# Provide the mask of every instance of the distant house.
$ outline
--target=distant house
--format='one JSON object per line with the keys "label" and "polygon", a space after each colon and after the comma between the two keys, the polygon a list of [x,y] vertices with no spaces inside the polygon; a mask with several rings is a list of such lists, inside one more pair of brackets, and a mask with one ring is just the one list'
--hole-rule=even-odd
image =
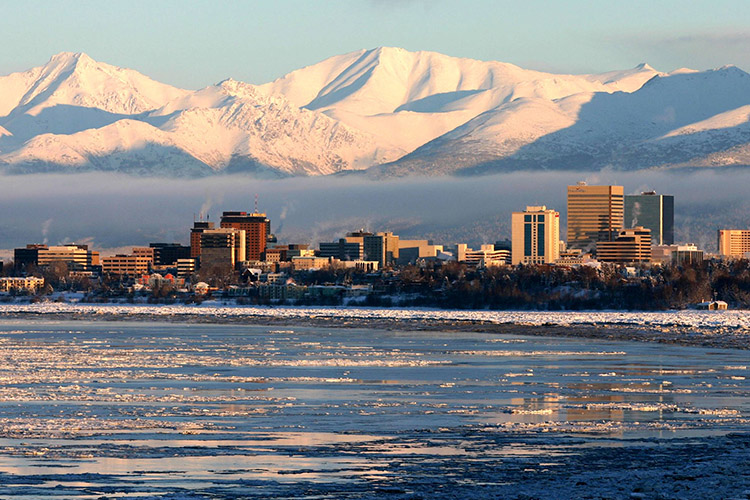
{"label": "distant house", "polygon": [[728,310],[728,304],[724,301],[705,301],[700,303],[696,307],[700,310]]}

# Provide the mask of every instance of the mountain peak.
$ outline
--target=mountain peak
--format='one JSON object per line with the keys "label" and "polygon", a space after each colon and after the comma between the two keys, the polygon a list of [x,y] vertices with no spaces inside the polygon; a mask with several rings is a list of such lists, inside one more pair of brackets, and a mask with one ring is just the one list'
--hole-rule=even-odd
{"label": "mountain peak", "polygon": [[70,67],[77,66],[80,64],[86,64],[97,63],[84,52],[60,52],[60,53],[53,55],[47,63],[46,67]]}
{"label": "mountain peak", "polygon": [[656,71],[654,68],[647,63],[644,62],[639,64],[634,68],[638,70],[651,71]]}

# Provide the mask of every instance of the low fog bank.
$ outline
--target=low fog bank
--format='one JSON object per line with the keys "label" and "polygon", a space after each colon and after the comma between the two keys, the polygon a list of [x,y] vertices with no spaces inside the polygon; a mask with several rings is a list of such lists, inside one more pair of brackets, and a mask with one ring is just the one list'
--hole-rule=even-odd
{"label": "low fog bank", "polygon": [[412,178],[378,181],[356,176],[256,180],[243,176],[226,176],[193,180],[141,179],[112,174],[0,176],[2,195],[0,199],[0,249],[9,249],[31,243],[87,243],[107,254],[121,248],[153,242],[187,242],[193,219],[202,215],[218,222],[222,210],[252,210],[257,193],[260,211],[267,212],[280,242],[314,243],[330,241],[354,229],[391,230],[405,238],[428,238],[440,243],[463,241],[475,245],[510,238],[510,212],[524,209],[526,205],[546,205],[561,212],[561,237],[565,238],[566,186],[584,179],[590,184],[623,184],[628,195],[648,190],[675,195],[676,240],[694,242],[709,250],[715,250],[717,228],[750,228],[750,202],[747,195],[750,172],[734,171],[669,174],[664,172],[538,173],[519,172],[482,177]]}

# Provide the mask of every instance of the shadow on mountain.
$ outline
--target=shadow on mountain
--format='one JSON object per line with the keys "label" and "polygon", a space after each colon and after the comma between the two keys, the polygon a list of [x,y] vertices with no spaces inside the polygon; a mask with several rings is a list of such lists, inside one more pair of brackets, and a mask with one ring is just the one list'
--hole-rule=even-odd
{"label": "shadow on mountain", "polygon": [[74,166],[68,164],[52,163],[35,160],[11,165],[0,165],[0,171],[10,175],[52,173],[71,174],[89,172],[104,172],[123,173],[139,177],[190,178],[211,176],[216,173],[212,168],[176,147],[150,143],[139,148],[116,152],[102,156],[90,156],[85,164]]}
{"label": "shadow on mountain", "polygon": [[467,90],[441,93],[431,95],[427,97],[409,102],[402,105],[395,109],[394,112],[405,111],[410,111],[424,113],[439,112],[444,107],[469,96],[477,94],[486,91],[486,89],[479,89],[475,90]]}
{"label": "shadow on mountain", "polygon": [[69,135],[89,129],[104,127],[122,119],[129,118],[138,119],[137,115],[129,115],[112,113],[99,109],[79,106],[65,105],[57,105],[42,110],[38,115],[34,116],[19,111],[12,113],[4,118],[0,118],[0,124],[13,134],[12,140],[16,143],[30,139],[40,134],[48,133],[62,135]]}
{"label": "shadow on mountain", "polygon": [[[337,78],[321,89],[317,96],[309,103],[302,107],[307,109],[314,110],[333,104],[344,99],[363,87],[372,76],[375,66],[373,66],[366,71],[350,84],[331,92],[328,91],[338,82],[339,78]],[[367,51],[339,74],[344,76],[349,71],[355,68],[371,56],[372,51]]]}
{"label": "shadow on mountain", "polygon": [[235,155],[233,155],[226,167],[222,171],[223,174],[231,175],[234,174],[247,175],[257,179],[279,179],[289,177],[289,176],[277,170],[271,168],[263,164],[252,158]]}
{"label": "shadow on mountain", "polygon": [[377,167],[373,175],[407,175],[432,168],[443,174],[478,175],[521,170],[576,171],[598,171],[604,168],[631,170],[673,166],[714,166],[705,158],[750,143],[750,122],[723,127],[719,124],[708,130],[665,137],[668,133],[750,104],[750,75],[733,66],[703,73],[678,74],[666,77],[655,77],[634,93],[596,93],[588,103],[582,105],[575,125],[546,135],[522,146],[510,156],[502,157],[495,142],[472,138],[472,132],[456,140],[435,139],[394,163]]}

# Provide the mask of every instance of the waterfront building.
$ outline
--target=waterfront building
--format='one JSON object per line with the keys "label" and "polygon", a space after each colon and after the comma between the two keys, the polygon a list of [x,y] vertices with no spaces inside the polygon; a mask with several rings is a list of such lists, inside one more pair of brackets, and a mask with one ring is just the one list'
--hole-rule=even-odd
{"label": "waterfront building", "polygon": [[229,266],[234,269],[238,263],[246,260],[246,235],[244,230],[232,228],[219,228],[215,229],[206,229],[201,234],[201,247],[200,268],[208,268],[214,266]]}
{"label": "waterfront building", "polygon": [[600,241],[596,243],[597,260],[601,262],[618,263],[649,263],[652,258],[650,229],[639,227],[621,230],[616,238],[612,241]]}
{"label": "waterfront building", "polygon": [[262,256],[266,249],[267,241],[267,237],[270,232],[270,222],[265,213],[260,213],[256,212],[250,213],[239,211],[227,211],[222,214],[220,225],[221,228],[232,228],[245,231],[245,254],[247,260],[261,260]]}
{"label": "waterfront building", "polygon": [[721,256],[733,258],[745,258],[746,254],[750,253],[750,230],[735,230],[723,229],[718,231],[718,243],[719,253]]}
{"label": "waterfront building", "polygon": [[190,249],[191,247],[190,258],[194,259],[201,257],[201,236],[204,231],[214,229],[215,227],[213,222],[203,221],[195,221],[190,235]]}
{"label": "waterfront building", "polygon": [[525,264],[546,264],[554,262],[559,256],[560,245],[559,234],[559,213],[543,206],[527,206],[525,211],[512,213],[512,256],[511,261],[512,265]]}
{"label": "waterfront building", "polygon": [[575,248],[587,251],[595,250],[597,241],[612,241],[619,231],[623,228],[624,214],[624,190],[622,186],[607,185],[591,186],[582,181],[573,186],[568,186],[567,197],[568,222],[567,229],[567,248]]}
{"label": "waterfront building", "polygon": [[651,230],[652,245],[672,245],[674,241],[674,195],[658,195],[653,191],[640,193],[642,195],[624,195],[624,221],[626,227],[642,226]]}
{"label": "waterfront building", "polygon": [[34,293],[44,286],[44,279],[35,277],[2,277],[0,280],[0,292],[9,292],[12,290],[23,290],[32,293]]}

